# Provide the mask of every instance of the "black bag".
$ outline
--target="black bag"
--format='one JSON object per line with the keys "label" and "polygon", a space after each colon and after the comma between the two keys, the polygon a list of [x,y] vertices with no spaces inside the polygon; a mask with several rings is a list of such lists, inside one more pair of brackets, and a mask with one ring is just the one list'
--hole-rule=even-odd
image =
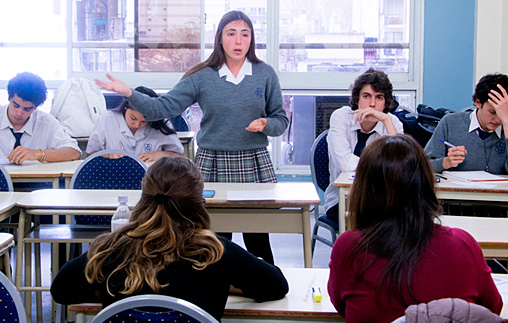
{"label": "black bag", "polygon": [[420,103],[417,108],[417,114],[414,113],[402,107],[396,110],[393,114],[399,118],[404,128],[404,133],[411,135],[422,147],[424,147],[432,135],[437,125],[443,116],[454,111],[449,109],[441,108],[435,109],[429,106]]}
{"label": "black bag", "polygon": [[[419,126],[432,135],[439,122],[446,114],[455,112],[453,110],[442,108],[435,109],[429,106],[423,104],[419,104],[417,108],[418,114],[418,122]],[[430,135],[429,138],[430,140]]]}

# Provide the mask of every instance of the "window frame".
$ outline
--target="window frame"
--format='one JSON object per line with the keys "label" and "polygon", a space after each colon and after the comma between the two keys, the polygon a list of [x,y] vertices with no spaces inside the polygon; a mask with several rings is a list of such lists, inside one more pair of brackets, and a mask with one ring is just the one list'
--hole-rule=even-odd
{"label": "window frame", "polygon": [[[280,0],[266,0],[267,5],[266,10],[267,17],[266,62],[277,71],[283,94],[316,95],[340,95],[349,94],[349,86],[359,74],[343,72],[339,73],[295,72],[279,72],[279,20]],[[394,87],[395,92],[400,91],[411,94],[414,98],[414,102],[421,102],[423,78],[423,38],[424,4],[422,0],[409,0],[410,11],[409,52],[409,64],[407,73],[388,73]],[[142,84],[157,91],[171,89],[180,80],[184,73],[164,72],[155,73],[151,72],[109,72],[113,76],[122,80],[130,87],[135,87]],[[66,44],[57,44],[66,47],[67,54],[67,78],[73,77],[106,80],[105,72],[78,72],[73,70],[74,48],[85,46],[84,42],[74,42],[73,37],[75,0],[66,0],[66,25],[67,31]],[[274,164],[278,173],[288,172],[309,174],[310,167],[293,165],[280,165],[281,145],[281,137],[272,138]],[[205,44],[205,19],[201,19],[201,61],[205,59],[205,46],[213,46],[213,44]],[[45,81],[49,89],[57,89],[65,80],[49,80]],[[31,45],[39,46],[54,46],[54,43],[36,43],[32,44],[5,44],[9,46],[29,47]],[[205,17],[205,0],[202,0],[200,5],[201,17]],[[0,80],[0,87],[6,88],[8,80]],[[123,46],[130,47],[130,43]]]}

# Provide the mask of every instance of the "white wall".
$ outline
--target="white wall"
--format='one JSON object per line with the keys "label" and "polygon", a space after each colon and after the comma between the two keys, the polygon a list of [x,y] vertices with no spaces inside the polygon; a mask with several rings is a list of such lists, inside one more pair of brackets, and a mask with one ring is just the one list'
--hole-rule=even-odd
{"label": "white wall", "polygon": [[498,72],[508,74],[508,1],[504,0],[477,0],[476,52],[475,67],[475,84],[485,74]]}

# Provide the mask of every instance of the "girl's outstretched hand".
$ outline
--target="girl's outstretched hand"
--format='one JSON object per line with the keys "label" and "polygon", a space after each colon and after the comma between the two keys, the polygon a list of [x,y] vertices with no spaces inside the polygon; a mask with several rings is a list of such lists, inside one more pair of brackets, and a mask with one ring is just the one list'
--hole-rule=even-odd
{"label": "girl's outstretched hand", "polygon": [[103,89],[109,91],[115,92],[122,95],[127,98],[131,96],[132,95],[132,91],[126,84],[119,80],[113,77],[109,74],[105,74],[111,82],[104,82],[97,79],[95,81],[98,86]]}

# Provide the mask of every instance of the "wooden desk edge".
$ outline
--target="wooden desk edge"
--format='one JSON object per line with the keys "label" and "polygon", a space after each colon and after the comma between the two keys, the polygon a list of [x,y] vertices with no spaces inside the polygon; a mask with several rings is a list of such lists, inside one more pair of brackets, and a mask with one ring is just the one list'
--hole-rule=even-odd
{"label": "wooden desk edge", "polygon": [[35,173],[31,174],[9,174],[11,178],[57,178],[61,177],[61,173],[47,174],[38,174]]}
{"label": "wooden desk edge", "polygon": [[297,311],[283,311],[263,310],[241,309],[230,309],[226,308],[223,315],[223,318],[254,318],[261,319],[265,318],[268,319],[278,317],[308,319],[328,319],[336,321],[344,318],[336,312],[331,313],[327,312],[319,312]]}
{"label": "wooden desk edge", "polygon": [[[335,312],[331,313],[327,312],[317,312],[295,311],[284,311],[262,310],[240,309],[230,309],[226,308],[223,315],[223,318],[233,318],[247,317],[265,318],[267,319],[277,317],[295,318],[308,319],[312,318],[336,320],[343,319],[342,316]],[[87,315],[95,315],[102,310],[102,306],[99,304],[92,304],[86,303],[84,304],[75,304],[67,306],[70,311]]]}

